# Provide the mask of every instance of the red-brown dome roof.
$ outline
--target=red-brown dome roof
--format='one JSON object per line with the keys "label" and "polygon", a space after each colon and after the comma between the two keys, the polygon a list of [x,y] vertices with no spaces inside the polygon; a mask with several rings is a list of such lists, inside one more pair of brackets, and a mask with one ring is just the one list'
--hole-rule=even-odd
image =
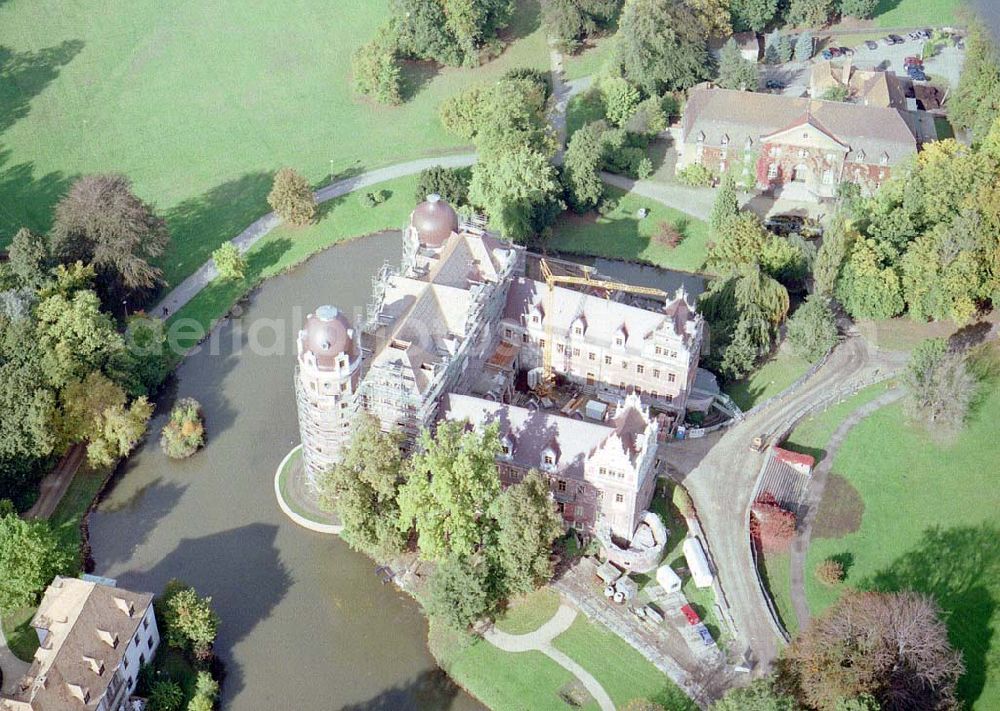
{"label": "red-brown dome roof", "polygon": [[344,352],[353,360],[357,355],[357,348],[353,334],[353,326],[348,318],[335,307],[326,305],[318,308],[307,317],[303,331],[304,348],[315,356],[317,365],[322,368],[336,368],[336,358]]}
{"label": "red-brown dome roof", "polygon": [[458,216],[454,209],[438,195],[431,194],[411,212],[410,225],[416,230],[419,242],[432,247],[441,246],[450,236],[454,232],[458,231],[459,223]]}

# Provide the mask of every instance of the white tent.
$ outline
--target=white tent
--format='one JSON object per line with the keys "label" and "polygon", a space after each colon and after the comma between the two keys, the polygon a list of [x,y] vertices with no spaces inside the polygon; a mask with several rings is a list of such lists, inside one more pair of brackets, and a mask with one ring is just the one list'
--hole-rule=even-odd
{"label": "white tent", "polygon": [[692,574],[696,587],[703,588],[711,586],[714,578],[711,568],[704,550],[699,540],[694,537],[688,537],[684,542],[683,547],[683,551],[689,568]]}
{"label": "white tent", "polygon": [[667,593],[672,593],[681,591],[682,582],[680,578],[669,565],[661,565],[656,572],[656,581]]}

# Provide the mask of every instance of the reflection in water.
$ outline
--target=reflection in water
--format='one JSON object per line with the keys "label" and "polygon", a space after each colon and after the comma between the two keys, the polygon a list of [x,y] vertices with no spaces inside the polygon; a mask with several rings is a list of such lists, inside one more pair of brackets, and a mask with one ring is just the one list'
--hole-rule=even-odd
{"label": "reflection in water", "polygon": [[[227,668],[223,705],[236,711],[358,709],[476,709],[480,706],[443,677],[426,650],[426,624],[416,604],[390,585],[380,585],[372,563],[334,538],[305,531],[281,515],[274,500],[272,480],[276,466],[298,439],[292,385],[295,334],[304,313],[328,301],[359,317],[371,294],[371,277],[384,261],[399,261],[399,234],[365,238],[327,251],[290,273],[270,280],[255,294],[239,322],[221,325],[216,352],[207,348],[187,358],[176,373],[176,384],[162,398],[146,444],[129,461],[90,522],[95,573],[118,578],[124,586],[159,592],[170,578],[181,578],[212,598],[222,620],[217,651]],[[189,396],[199,399],[205,412],[208,446],[187,461],[171,462],[158,450],[158,435],[173,399]],[[247,340],[274,347],[247,348]]]}

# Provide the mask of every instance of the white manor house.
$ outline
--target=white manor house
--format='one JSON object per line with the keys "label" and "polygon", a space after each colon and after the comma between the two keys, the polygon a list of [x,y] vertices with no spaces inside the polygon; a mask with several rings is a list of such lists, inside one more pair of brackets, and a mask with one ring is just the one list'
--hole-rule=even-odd
{"label": "white manor house", "polygon": [[[526,278],[526,251],[487,232],[481,222],[462,221],[448,203],[433,194],[415,208],[404,231],[401,268],[383,267],[374,280],[374,296],[364,323],[356,324],[334,306],[321,306],[308,316],[298,336],[295,386],[305,469],[309,481],[335,464],[350,439],[354,417],[364,411],[378,418],[384,430],[400,430],[411,447],[420,431],[443,419],[469,422],[470,428],[498,422],[503,449],[498,464],[503,483],[510,484],[534,468],[546,475],[566,525],[588,532],[600,528],[630,539],[650,503],[655,487],[655,452],[666,417],[650,410],[682,416],[694,383],[705,327],[683,290],[654,310],[610,299],[607,294],[557,287],[549,299],[547,283]],[[541,369],[547,334],[552,334],[551,369],[567,398],[537,398],[524,384]]]}

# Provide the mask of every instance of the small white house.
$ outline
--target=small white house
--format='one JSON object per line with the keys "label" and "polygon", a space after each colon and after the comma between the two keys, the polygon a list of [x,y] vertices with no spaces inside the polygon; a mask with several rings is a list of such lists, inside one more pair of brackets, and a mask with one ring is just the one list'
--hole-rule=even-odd
{"label": "small white house", "polygon": [[683,548],[685,558],[697,588],[703,588],[711,586],[714,578],[710,565],[701,542],[696,537],[689,537],[684,541]]}
{"label": "small white house", "polygon": [[656,572],[656,582],[668,593],[674,593],[681,591],[682,582],[679,576],[673,570],[670,566],[665,564],[659,567]]}

